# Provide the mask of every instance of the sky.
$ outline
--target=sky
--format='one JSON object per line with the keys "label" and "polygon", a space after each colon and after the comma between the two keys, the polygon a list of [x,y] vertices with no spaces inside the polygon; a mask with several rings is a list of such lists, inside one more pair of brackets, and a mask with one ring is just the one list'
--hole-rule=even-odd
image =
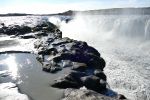
{"label": "sky", "polygon": [[81,10],[79,11],[88,10],[98,9],[115,8],[133,7],[150,7],[150,0],[0,0],[0,12],[1,14],[10,13],[22,13],[39,14],[48,14],[62,12],[69,10]]}

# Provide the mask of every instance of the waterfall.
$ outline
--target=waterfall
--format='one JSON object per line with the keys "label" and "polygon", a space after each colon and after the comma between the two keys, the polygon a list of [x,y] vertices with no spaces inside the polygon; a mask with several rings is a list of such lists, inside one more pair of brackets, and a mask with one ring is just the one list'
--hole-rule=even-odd
{"label": "waterfall", "polygon": [[147,21],[145,28],[145,38],[148,38],[146,39],[150,38],[150,19],[148,20]]}
{"label": "waterfall", "polygon": [[100,51],[102,56],[106,61],[106,68],[104,69],[106,76],[107,74],[108,83],[112,89],[118,92],[123,94],[130,100],[150,100],[150,95],[149,97],[150,91],[150,57],[150,41],[149,43],[150,37],[150,15],[83,15],[77,15],[72,20],[67,23],[64,21],[60,21],[59,25],[60,29],[63,33],[63,37],[69,37],[78,40],[86,41],[89,45],[93,46]]}
{"label": "waterfall", "polygon": [[68,23],[63,22],[65,21],[60,20],[57,18],[54,19],[54,17],[49,21],[52,21],[55,25],[57,22],[57,26],[59,23],[60,28],[66,36],[75,35],[72,37],[80,35],[81,37],[82,35],[86,38],[90,36],[91,38],[91,33],[93,36],[97,36],[101,39],[116,38],[128,38],[135,39],[133,38],[144,39],[150,39],[150,16],[148,15],[79,15],[75,16],[73,20],[72,20]]}

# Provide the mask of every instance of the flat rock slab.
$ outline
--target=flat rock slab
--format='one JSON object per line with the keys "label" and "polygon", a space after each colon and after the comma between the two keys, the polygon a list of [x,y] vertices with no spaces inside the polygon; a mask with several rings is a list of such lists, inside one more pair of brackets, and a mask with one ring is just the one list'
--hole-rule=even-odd
{"label": "flat rock slab", "polygon": [[114,98],[108,97],[98,93],[91,90],[83,89],[66,89],[64,92],[64,98],[61,100],[122,100],[117,97]]}

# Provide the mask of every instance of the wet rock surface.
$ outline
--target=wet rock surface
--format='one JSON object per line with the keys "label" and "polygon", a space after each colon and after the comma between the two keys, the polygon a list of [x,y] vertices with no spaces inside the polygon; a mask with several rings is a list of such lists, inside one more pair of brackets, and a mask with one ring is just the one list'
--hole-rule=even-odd
{"label": "wet rock surface", "polygon": [[[84,86],[85,87],[89,90],[92,90],[98,93],[105,94],[107,90],[107,78],[104,72],[103,73],[104,68],[106,65],[105,60],[102,58],[100,53],[94,48],[88,45],[86,42],[74,40],[66,37],[62,37],[62,33],[57,30],[57,32],[55,32],[40,40],[36,42],[35,43],[34,45],[37,50],[38,55],[39,55],[38,59],[43,65],[43,71],[45,71],[51,73],[56,73],[62,70],[67,67],[71,69],[71,71],[67,74],[56,79],[55,78],[54,82],[49,85],[56,88],[65,89],[69,88],[78,89]],[[113,97],[117,97],[117,94],[114,93]],[[99,99],[94,99],[97,100]],[[103,99],[106,100],[108,99]]]}
{"label": "wet rock surface", "polygon": [[108,97],[99,93],[95,92],[91,90],[83,89],[66,89],[64,92],[64,98],[61,100],[124,100],[122,99],[126,100],[123,98],[124,99],[117,97]]}
{"label": "wet rock surface", "polygon": [[[107,78],[103,71],[105,66],[106,66],[105,60],[102,58],[100,53],[94,48],[88,45],[86,42],[74,40],[66,37],[62,37],[62,33],[56,26],[49,22],[44,22],[42,23],[37,25],[33,27],[25,26],[21,26],[15,25],[6,27],[4,24],[2,28],[0,28],[0,32],[1,34],[10,35],[14,35],[14,38],[17,37],[24,39],[29,39],[34,38],[39,40],[34,43],[34,48],[35,48],[38,55],[37,60],[43,65],[42,70],[49,73],[56,73],[64,69],[65,68],[69,68],[72,70],[63,76],[58,76],[59,78],[54,80],[54,81],[50,86],[57,88],[64,89],[68,89],[64,91],[66,97],[62,100],[100,100],[119,100],[101,95],[106,93],[104,92],[107,91]],[[89,90],[79,90],[79,88],[83,87],[83,86],[87,88]],[[124,99],[125,97],[121,95],[117,95],[119,96]],[[74,88],[69,90],[69,89],[66,88]]]}
{"label": "wet rock surface", "polygon": [[[0,34],[3,35],[11,35],[18,36],[24,39],[35,38],[37,38],[39,36],[47,36],[47,33],[50,32],[55,32],[57,28],[54,24],[50,23],[51,22],[42,21],[42,22],[38,24],[31,27],[26,25],[11,25],[5,26],[4,22],[1,28],[0,26]],[[32,34],[27,34],[30,33],[31,33],[32,31]]]}
{"label": "wet rock surface", "polygon": [[64,70],[62,69],[68,67],[72,70],[70,73],[55,80],[53,84],[50,85],[53,87],[65,89],[68,88],[79,88],[83,86],[84,86],[89,89],[93,90],[100,93],[105,90],[106,90],[106,76],[103,71],[103,70],[105,66],[105,62],[98,51],[94,48],[90,46],[85,42],[81,41],[78,41],[65,37],[64,38],[60,37],[60,32],[58,33],[54,33],[54,35],[50,35],[40,40],[35,43],[35,48],[36,48],[39,55],[38,59],[43,65],[43,71],[49,72],[51,73],[55,73],[61,70]]}
{"label": "wet rock surface", "polygon": [[15,25],[9,25],[8,27],[4,26],[0,29],[1,31],[1,33],[9,35],[14,35],[21,34],[19,35],[31,32],[31,27],[26,26],[22,25],[23,26]]}

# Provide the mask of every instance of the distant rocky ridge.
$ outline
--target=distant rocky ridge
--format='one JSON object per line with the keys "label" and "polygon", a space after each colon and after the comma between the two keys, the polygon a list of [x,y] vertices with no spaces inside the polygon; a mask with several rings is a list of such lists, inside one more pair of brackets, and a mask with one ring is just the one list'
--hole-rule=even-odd
{"label": "distant rocky ridge", "polygon": [[85,14],[100,15],[129,15],[127,14],[136,15],[149,15],[150,13],[150,7],[146,7],[142,8],[114,8],[106,9],[96,10],[82,11],[78,13]]}
{"label": "distant rocky ridge", "polygon": [[49,16],[58,15],[71,16],[77,14],[93,15],[124,15],[129,14],[133,15],[131,14],[136,15],[150,15],[150,7],[143,7],[139,8],[116,8],[104,9],[92,10],[80,11],[76,11],[70,10],[65,12],[53,14],[33,14],[17,13],[12,13],[4,14],[0,14],[0,16],[26,16],[30,15],[37,16]]}
{"label": "distant rocky ridge", "polygon": [[22,16],[33,15],[33,14],[20,13],[10,13],[6,14],[0,14],[1,17],[12,16]]}
{"label": "distant rocky ridge", "polygon": [[130,15],[128,14],[133,15],[150,15],[150,7],[145,7],[141,8],[117,8],[103,9],[93,10],[79,11],[72,11],[70,10],[63,13],[58,13],[58,15],[73,15],[77,14],[92,15]]}

